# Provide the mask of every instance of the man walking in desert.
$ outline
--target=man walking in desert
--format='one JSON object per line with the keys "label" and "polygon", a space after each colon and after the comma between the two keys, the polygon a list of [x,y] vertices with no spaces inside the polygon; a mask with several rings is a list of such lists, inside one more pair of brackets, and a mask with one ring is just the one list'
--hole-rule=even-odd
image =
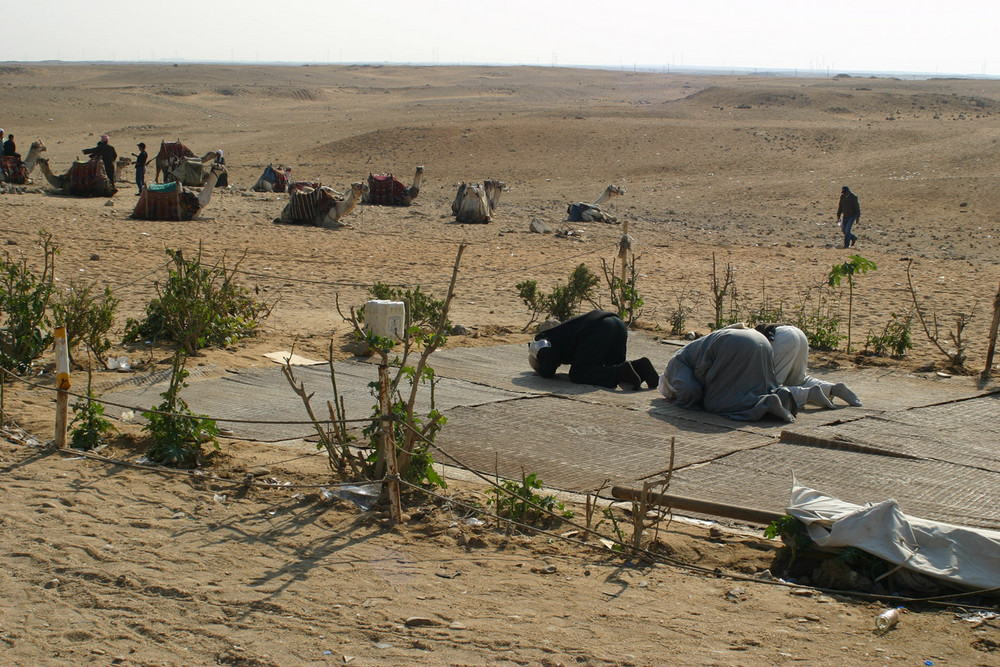
{"label": "man walking in desert", "polygon": [[847,186],[843,186],[838,208],[837,213],[837,221],[841,224],[844,237],[844,248],[853,247],[857,238],[852,232],[852,226],[860,219],[860,208],[857,195],[852,192]]}

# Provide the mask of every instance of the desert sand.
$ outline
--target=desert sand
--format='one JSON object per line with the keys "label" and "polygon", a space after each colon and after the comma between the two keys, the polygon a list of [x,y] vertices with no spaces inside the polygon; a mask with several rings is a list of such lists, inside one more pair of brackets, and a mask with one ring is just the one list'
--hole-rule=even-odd
{"label": "desert sand", "polygon": [[[921,307],[937,317],[942,345],[963,315],[970,372],[982,371],[998,281],[1000,82],[976,80],[810,79],[664,74],[548,68],[134,66],[8,64],[0,69],[0,126],[16,135],[21,153],[39,138],[56,174],[107,131],[120,156],[179,138],[197,154],[224,149],[231,187],[217,190],[199,219],[186,223],[133,221],[134,185],[122,182],[114,199],[54,196],[38,172],[23,193],[0,195],[0,237],[13,257],[38,258],[37,233],[44,228],[58,246],[56,276],[110,285],[121,300],[115,332],[141,313],[165,275],[166,248],[239,265],[241,281],[276,306],[257,338],[194,358],[191,363],[234,368],[269,365],[262,353],[285,349],[323,360],[331,341],[340,358],[350,330],[334,308],[362,305],[374,281],[414,286],[443,297],[459,245],[467,243],[450,318],[471,332],[448,340],[450,346],[525,342],[529,314],[513,286],[530,278],[548,292],[582,262],[600,276],[626,227],[636,249],[644,307],[637,326],[667,336],[674,313],[685,310],[684,330],[709,331],[712,264],[732,266],[742,307],[812,304],[821,294],[846,319],[846,289],[824,290],[829,269],[856,253],[878,265],[854,287],[854,351],[817,352],[812,362],[838,367],[883,364],[887,374],[945,369],[945,358],[914,324],[914,349],[899,361],[858,356],[866,334],[913,310],[905,269],[909,264]],[[292,450],[228,440],[205,475],[161,474],[62,455],[43,445],[52,432],[51,394],[10,386],[3,407],[27,435],[0,444],[3,491],[0,656],[5,664],[512,664],[651,665],[674,664],[998,664],[996,625],[974,629],[946,607],[905,614],[898,630],[880,638],[872,632],[879,603],[710,574],[753,575],[770,566],[777,544],[750,532],[671,523],[660,535],[663,550],[703,570],[634,562],[543,535],[507,536],[488,527],[470,526],[456,505],[423,506],[401,527],[324,499],[316,486],[329,478],[324,461],[309,445]],[[345,189],[371,172],[391,172],[408,184],[418,164],[426,169],[420,195],[410,208],[360,206],[338,230],[272,224],[284,205],[284,195],[245,192],[269,163],[293,166],[294,177]],[[490,225],[457,225],[449,208],[459,182],[498,178],[508,186]],[[566,222],[566,203],[594,200],[610,183],[628,190],[611,208],[620,224]],[[860,195],[857,247],[846,252],[834,218],[842,184]],[[143,371],[165,366],[171,350],[116,346]],[[239,486],[245,472],[262,468],[290,489],[263,490]],[[126,435],[102,454],[135,460],[137,427],[121,426]],[[447,492],[452,499],[485,503],[483,488],[457,480]],[[528,229],[535,217],[557,233],[535,234]]]}

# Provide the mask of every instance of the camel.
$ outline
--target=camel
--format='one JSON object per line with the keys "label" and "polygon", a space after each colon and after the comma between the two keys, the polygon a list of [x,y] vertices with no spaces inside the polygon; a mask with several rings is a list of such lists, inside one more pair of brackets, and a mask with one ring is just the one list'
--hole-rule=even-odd
{"label": "camel", "polygon": [[460,184],[455,199],[452,204],[452,211],[458,223],[491,223],[491,217],[498,204],[500,195],[506,183],[492,179],[484,180],[482,187],[478,184],[468,185],[464,182]]}
{"label": "camel", "polygon": [[285,168],[280,165],[276,170],[270,163],[256,182],[249,190],[259,192],[285,192],[287,184],[290,179],[290,168]]}
{"label": "camel", "polygon": [[274,220],[275,223],[296,224],[303,224],[335,229],[350,224],[340,221],[352,211],[367,191],[367,185],[360,182],[356,182],[351,185],[351,191],[345,198],[332,188],[322,187],[315,189],[305,187],[298,191],[291,192],[289,201],[278,218]]}
{"label": "camel", "polygon": [[130,157],[119,157],[116,162],[114,174],[115,176],[115,182],[131,182],[125,176],[125,169],[134,163]]}
{"label": "camel", "polygon": [[176,181],[183,185],[190,186],[200,187],[205,185],[209,176],[211,161],[207,162],[196,157],[184,157],[174,161],[174,163],[165,177],[165,182]]}
{"label": "camel", "polygon": [[75,161],[69,170],[63,176],[57,176],[51,171],[48,158],[38,158],[37,163],[43,174],[50,185],[68,195],[83,197],[111,197],[117,192],[117,188],[108,178],[102,161],[98,158],[93,158],[89,160]]}
{"label": "camel", "polygon": [[399,206],[409,206],[418,195],[424,170],[424,166],[417,166],[413,184],[408,188],[390,174],[369,174],[368,181],[369,188],[363,199],[364,204]]}
{"label": "camel", "polygon": [[[155,159],[156,173],[155,178],[155,182],[160,183],[161,173],[166,180],[167,175],[172,171],[175,165],[172,164],[172,159],[179,160],[186,157],[195,159],[196,155],[179,140],[175,142],[166,142],[161,139],[161,147]],[[217,154],[213,151],[206,154],[199,160],[203,163],[213,160]]]}
{"label": "camel", "polygon": [[601,209],[601,205],[616,196],[624,195],[627,191],[623,188],[612,185],[608,185],[601,195],[593,203],[589,204],[581,202],[572,203],[568,205],[567,212],[569,216],[568,220],[575,222],[594,222],[617,223],[617,217],[605,213]]}
{"label": "camel", "polygon": [[213,165],[204,187],[197,193],[177,182],[149,185],[143,190],[131,216],[136,219],[184,221],[193,219],[208,205],[215,187],[222,174],[226,173],[225,165]]}
{"label": "camel", "polygon": [[22,185],[29,182],[28,176],[32,173],[42,152],[47,150],[42,141],[36,139],[31,145],[28,154],[24,160],[11,156],[0,158],[0,181],[18,185]]}

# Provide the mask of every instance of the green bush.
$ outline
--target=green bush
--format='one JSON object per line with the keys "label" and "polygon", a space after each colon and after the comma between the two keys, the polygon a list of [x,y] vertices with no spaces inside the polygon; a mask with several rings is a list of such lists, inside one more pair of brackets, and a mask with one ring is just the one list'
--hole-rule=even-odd
{"label": "green bush", "polygon": [[[427,423],[415,414],[408,417],[406,403],[400,399],[391,404],[392,421],[390,439],[396,449],[398,472],[403,480],[415,485],[431,485],[441,488],[447,488],[447,484],[434,468],[434,462],[430,444],[448,419],[433,407],[427,416]],[[369,454],[366,459],[365,476],[369,479],[379,477],[385,465],[379,440],[382,426],[380,419],[381,412],[377,404],[373,407],[372,422],[361,431],[368,440]],[[409,436],[413,430],[420,432],[424,438],[415,440]],[[433,383],[433,371],[426,369],[427,381]],[[404,367],[404,372],[410,371],[410,382],[415,381],[412,368]],[[377,383],[372,388],[377,391]]]}
{"label": "green bush", "polygon": [[542,482],[535,472],[522,477],[520,481],[506,480],[501,483],[499,488],[495,487],[487,491],[488,499],[486,504],[495,506],[498,515],[522,523],[533,524],[550,522],[553,513],[558,514],[565,518],[571,518],[573,513],[565,509],[565,505],[553,496],[536,494],[535,490],[542,488]]}
{"label": "green bush", "polygon": [[865,343],[865,350],[870,352],[873,356],[883,357],[888,355],[898,359],[904,357],[907,350],[913,349],[913,345],[911,333],[912,315],[899,316],[895,313],[891,313],[891,319],[885,326],[881,334],[868,333]]}
{"label": "green bush", "polygon": [[830,303],[826,291],[821,291],[814,307],[809,306],[809,296],[804,300],[802,305],[794,313],[790,322],[805,332],[810,348],[818,350],[835,350],[844,336],[839,333],[840,325],[840,318],[835,309]]}
{"label": "green bush", "polygon": [[538,290],[537,281],[527,280],[515,285],[521,299],[532,312],[531,317],[525,330],[536,320],[539,314],[545,314],[560,321],[568,320],[575,315],[577,309],[582,302],[592,300],[593,291],[600,279],[582,263],[575,268],[566,285],[557,285],[549,295]]}
{"label": "green bush", "polygon": [[106,361],[106,353],[112,347],[107,335],[114,323],[115,312],[119,303],[109,286],[105,286],[102,298],[95,294],[96,282],[88,284],[81,281],[71,281],[66,289],[58,295],[52,309],[56,323],[66,326],[66,334],[72,360],[72,348],[81,342],[97,359],[103,367]]}
{"label": "green bush", "polygon": [[219,431],[214,420],[201,415],[194,415],[186,403],[179,395],[182,388],[187,386],[185,380],[189,374],[184,367],[184,355],[178,351],[174,356],[170,383],[166,391],[160,394],[164,401],[154,409],[141,413],[148,423],[143,430],[151,435],[153,441],[145,455],[151,462],[182,467],[191,467],[199,464],[202,454],[202,443],[211,442],[216,450],[220,448],[217,439]]}
{"label": "green bush", "polygon": [[610,292],[610,299],[615,313],[630,327],[641,316],[644,299],[639,293],[637,287],[639,274],[636,269],[637,256],[633,255],[630,261],[624,261],[624,277],[619,275],[615,259],[610,265],[602,258],[602,268],[607,286]]}
{"label": "green bush", "polygon": [[261,321],[270,314],[270,306],[256,300],[247,289],[237,283],[235,279],[236,267],[228,271],[224,265],[202,266],[200,250],[197,259],[189,260],[184,258],[181,251],[167,249],[167,253],[173,264],[165,284],[157,287],[158,296],[147,305],[145,317],[138,321],[130,318],[126,324],[123,341],[127,343],[142,340],[164,340],[176,342],[188,355],[208,346],[229,346],[241,338],[254,336]]}
{"label": "green bush", "polygon": [[40,275],[30,268],[26,259],[15,260],[6,251],[0,261],[0,367],[17,374],[27,373],[33,361],[41,356],[52,342],[51,322],[48,315],[49,302],[53,291],[54,269],[54,259],[58,251],[50,234],[42,230],[39,234],[39,241],[43,254],[43,267]]}
{"label": "green bush", "polygon": [[91,451],[103,444],[106,436],[111,433],[118,433],[118,429],[104,416],[104,405],[94,400],[96,398],[88,385],[87,398],[80,398],[72,407],[75,416],[70,425],[71,431],[71,448]]}

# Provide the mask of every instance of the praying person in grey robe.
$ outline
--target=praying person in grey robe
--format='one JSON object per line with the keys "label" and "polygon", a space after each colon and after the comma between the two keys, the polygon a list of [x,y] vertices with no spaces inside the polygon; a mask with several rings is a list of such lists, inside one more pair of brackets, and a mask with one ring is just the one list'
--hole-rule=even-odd
{"label": "praying person in grey robe", "polygon": [[715,331],[684,346],[671,357],[658,385],[660,392],[681,407],[706,411],[742,421],[755,421],[769,415],[790,423],[794,422],[797,411],[797,404],[790,391],[780,385],[775,374],[773,352],[770,343],[764,335],[753,329],[747,329],[741,325]]}

